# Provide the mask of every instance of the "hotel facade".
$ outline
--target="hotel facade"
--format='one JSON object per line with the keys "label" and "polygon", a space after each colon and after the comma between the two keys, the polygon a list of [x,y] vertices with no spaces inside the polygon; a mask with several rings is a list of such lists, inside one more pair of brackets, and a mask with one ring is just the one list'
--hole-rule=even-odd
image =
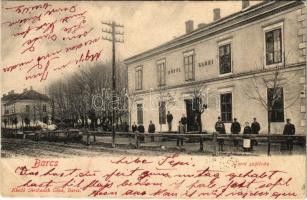
{"label": "hotel facade", "polygon": [[307,31],[306,8],[303,2],[297,1],[266,1],[249,7],[248,1],[242,1],[242,10],[229,16],[220,19],[220,8],[213,9],[214,17],[213,22],[208,24],[199,24],[195,30],[192,20],[187,21],[185,34],[157,47],[124,60],[128,69],[128,86],[130,98],[131,123],[144,124],[146,131],[150,120],[156,124],[157,130],[168,131],[166,116],[168,110],[173,114],[173,130],[177,131],[177,125],[183,114],[188,117],[188,131],[197,130],[197,121],[193,109],[193,95],[200,94],[207,108],[201,116],[202,126],[203,131],[214,132],[215,123],[220,115],[226,127],[226,132],[230,134],[230,126],[233,118],[237,118],[243,127],[245,122],[251,122],[255,116],[261,126],[261,133],[267,133],[269,111],[265,107],[272,99],[272,90],[274,90],[274,83],[278,83],[279,95],[270,113],[271,119],[271,133],[282,134],[283,129],[286,119],[290,118],[296,127],[297,133],[303,133],[305,124],[305,80],[306,58],[306,35]]}

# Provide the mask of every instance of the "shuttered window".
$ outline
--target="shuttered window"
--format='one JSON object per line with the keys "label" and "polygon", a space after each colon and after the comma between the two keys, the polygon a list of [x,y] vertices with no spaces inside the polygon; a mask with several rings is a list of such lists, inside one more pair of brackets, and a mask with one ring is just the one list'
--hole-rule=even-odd
{"label": "shuttered window", "polygon": [[224,44],[226,45],[219,46],[219,66],[220,74],[224,74],[232,72],[231,71],[231,62],[232,64],[231,57],[231,44]]}
{"label": "shuttered window", "polygon": [[269,65],[279,63],[283,62],[282,61],[282,39],[281,28],[277,28],[279,29],[272,30],[265,33],[266,51],[266,64]]}
{"label": "shuttered window", "polygon": [[269,112],[268,111],[268,115],[270,115],[270,121],[273,122],[284,122],[284,103],[283,88],[268,88],[267,93],[268,101],[268,105],[272,105],[271,113]]}
{"label": "shuttered window", "polygon": [[184,64],[185,76],[185,80],[187,81],[191,81],[195,79],[195,58],[194,51],[190,51],[192,52],[185,53],[184,56]]}
{"label": "shuttered window", "polygon": [[224,93],[226,94],[221,94],[220,97],[221,114],[221,118],[223,122],[231,122],[232,120],[232,93]]}

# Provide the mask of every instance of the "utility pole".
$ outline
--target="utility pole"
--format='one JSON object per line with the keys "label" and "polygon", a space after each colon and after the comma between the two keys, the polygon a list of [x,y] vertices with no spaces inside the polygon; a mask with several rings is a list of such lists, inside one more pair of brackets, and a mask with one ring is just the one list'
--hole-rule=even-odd
{"label": "utility pole", "polygon": [[112,97],[112,146],[114,149],[115,145],[115,120],[116,120],[115,116],[116,112],[115,113],[116,107],[115,108],[116,96],[116,61],[115,57],[116,51],[115,46],[116,48],[116,43],[122,43],[124,42],[123,38],[122,40],[116,38],[116,36],[120,35],[123,36],[124,34],[124,32],[116,31],[117,28],[122,28],[125,26],[118,24],[117,25],[114,21],[112,22],[100,22],[104,25],[105,25],[112,29],[102,29],[102,33],[106,33],[111,35],[111,38],[102,36],[103,41],[104,40],[111,41],[112,43],[112,92],[113,90]]}

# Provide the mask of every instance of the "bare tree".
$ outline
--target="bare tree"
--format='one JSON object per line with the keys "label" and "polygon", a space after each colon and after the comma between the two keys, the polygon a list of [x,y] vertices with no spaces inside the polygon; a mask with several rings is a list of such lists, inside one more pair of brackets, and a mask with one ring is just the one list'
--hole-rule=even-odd
{"label": "bare tree", "polygon": [[19,115],[21,119],[21,128],[23,132],[24,128],[24,125],[27,125],[28,126],[29,119],[28,121],[29,117],[29,113],[24,111],[21,111],[19,114]]}
{"label": "bare tree", "polygon": [[207,108],[207,104],[205,102],[205,92],[206,88],[201,84],[198,84],[194,86],[193,89],[191,96],[192,96],[192,107],[194,114],[195,112],[198,127],[200,135],[202,132],[202,123],[201,116]]}
{"label": "bare tree", "polygon": [[166,120],[166,108],[167,110],[170,106],[174,106],[176,103],[175,99],[171,93],[169,92],[167,92],[166,88],[162,86],[159,86],[158,89],[158,99],[157,97],[158,102],[159,114],[159,118],[160,132],[162,132],[162,129],[163,119]]}
{"label": "bare tree", "polygon": [[49,85],[48,91],[52,104],[51,103],[52,109],[53,111],[54,109],[54,114],[53,118],[54,120],[59,119],[61,123],[62,122],[63,122],[65,118],[65,114],[67,111],[66,107],[64,91],[65,85],[64,81],[60,80],[58,81],[53,83]]}
{"label": "bare tree", "polygon": [[[51,83],[48,88],[49,97],[51,98],[51,104],[53,112],[53,119],[57,119],[62,122],[67,122],[75,124],[81,122],[82,127],[89,127],[88,120],[91,120],[91,127],[96,127],[98,118],[101,122],[103,118],[110,118],[112,112],[111,107],[107,107],[104,109],[97,110],[92,104],[93,100],[97,94],[102,94],[106,91],[110,91],[111,81],[111,75],[112,71],[111,64],[107,63],[94,63],[94,64],[82,66],[79,70],[61,80]],[[126,86],[126,68],[119,62],[117,75],[118,79],[118,85],[116,93],[119,96],[125,96],[121,92]],[[122,121],[123,112],[118,111],[117,115],[120,122]],[[108,95],[103,95],[103,102],[108,102],[110,99]],[[126,107],[125,102],[120,98],[120,107]]]}
{"label": "bare tree", "polygon": [[[269,135],[271,134],[271,130],[272,114],[274,108],[280,100],[284,95],[282,94],[284,93],[283,88],[290,84],[292,81],[285,77],[281,71],[282,67],[276,66],[273,70],[259,75],[254,75],[252,80],[242,89],[244,93],[247,98],[257,102],[267,111],[268,115],[267,121],[268,125],[268,129],[267,130]],[[300,96],[300,91],[291,91],[287,96],[287,100],[284,102],[288,102],[288,104],[284,105],[284,109],[291,107],[292,105],[296,103]],[[268,148],[267,152],[269,156],[270,154],[271,144],[270,137],[269,137],[268,144]],[[264,88],[266,92],[262,92]]]}

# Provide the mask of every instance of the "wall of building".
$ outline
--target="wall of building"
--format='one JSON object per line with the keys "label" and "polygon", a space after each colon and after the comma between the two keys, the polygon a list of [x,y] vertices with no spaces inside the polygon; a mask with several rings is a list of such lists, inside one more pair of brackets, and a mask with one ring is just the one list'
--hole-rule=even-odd
{"label": "wall of building", "polygon": [[[178,123],[183,114],[186,114],[185,99],[191,99],[194,88],[202,88],[202,93],[205,97],[205,101],[208,105],[208,109],[202,115],[203,130],[211,132],[215,131],[214,127],[217,117],[221,115],[220,108],[220,94],[228,92],[232,92],[232,116],[237,118],[243,127],[244,122],[251,122],[255,116],[261,125],[261,133],[267,133],[267,112],[260,102],[253,100],[246,95],[246,91],[253,95],[256,90],[252,89],[257,85],[263,98],[266,99],[266,88],[261,81],[262,77],[269,78],[267,79],[273,78],[272,73],[268,74],[263,74],[256,78],[252,77],[244,77],[205,84],[191,87],[187,87],[163,91],[164,93],[168,93],[175,99],[176,103],[174,104],[167,104],[167,109],[174,115],[173,126],[175,131]],[[289,70],[283,70],[279,78],[282,80],[281,85],[284,89],[284,106],[285,110],[284,114],[284,118],[290,118],[297,128],[297,133],[303,133],[304,127],[302,123],[304,116],[305,108],[301,106],[303,86],[301,82],[297,81],[305,70],[301,67]],[[132,122],[137,122],[137,117],[136,104],[143,104],[143,116],[145,129],[147,130],[149,122],[151,119],[156,125],[157,132],[160,130],[159,119],[159,114],[158,103],[161,97],[161,93],[154,93],[143,95],[139,95],[133,107],[132,118]],[[272,132],[281,134],[284,126],[284,122],[273,122],[271,130]],[[231,123],[225,123],[227,133],[229,133]],[[167,131],[167,124],[162,124],[162,131]]]}
{"label": "wall of building", "polygon": [[5,109],[4,102],[1,102],[1,116],[3,116],[5,112]]}
{"label": "wall of building", "polygon": [[[130,91],[135,91],[135,67],[139,66],[143,66],[143,87],[141,91],[137,91],[136,101],[133,106],[132,118],[132,122],[137,121],[136,103],[140,103],[144,104],[144,123],[146,130],[151,119],[156,125],[158,130],[160,129],[159,120],[158,104],[161,93],[168,93],[176,99],[176,105],[168,105],[167,110],[171,111],[174,117],[173,124],[175,128],[182,115],[187,113],[184,99],[192,98],[190,94],[196,86],[185,81],[183,61],[183,52],[190,50],[194,50],[195,54],[195,82],[200,81],[211,80],[219,77],[218,46],[221,42],[230,41],[232,46],[232,74],[242,74],[238,77],[225,79],[217,81],[210,81],[201,85],[205,90],[209,90],[208,108],[202,116],[203,129],[210,132],[214,131],[214,125],[220,113],[220,93],[227,91],[231,91],[233,100],[233,113],[232,117],[236,117],[242,126],[246,121],[251,122],[255,116],[262,126],[261,133],[267,133],[267,112],[260,103],[252,100],[246,94],[246,90],[250,89],[255,79],[250,75],[245,75],[241,73],[256,71],[261,77],[265,72],[264,61],[265,51],[264,47],[265,43],[264,29],[275,24],[282,23],[283,27],[283,49],[285,64],[286,68],[282,70],[283,75],[284,99],[285,110],[284,115],[284,119],[291,118],[297,129],[297,133],[303,133],[304,128],[305,102],[304,86],[305,82],[306,52],[306,22],[304,16],[306,13],[306,8],[300,6],[279,13],[249,24],[206,39],[196,43],[192,43],[176,50],[171,50],[157,56],[152,57],[128,66],[128,86]],[[157,69],[156,62],[163,58],[166,60],[166,88],[158,90],[157,73]],[[284,122],[273,122],[270,129],[274,133],[282,133]],[[266,87],[260,86],[262,95],[266,100]],[[230,133],[230,123],[226,123],[226,131]],[[162,124],[162,131],[167,131],[167,124]],[[207,61],[213,61],[213,63],[208,65],[202,65]]]}
{"label": "wall of building", "polygon": [[[128,71],[128,88],[133,91],[135,88],[135,67],[139,66],[143,66],[143,90],[157,89],[158,85],[157,80],[157,68],[156,63],[158,59],[165,58],[166,60],[166,86],[174,86],[186,83],[184,75],[183,58],[183,52],[190,50],[195,50],[195,81],[210,79],[219,77],[218,44],[228,39],[231,43],[232,47],[232,73],[238,73],[247,72],[255,70],[261,70],[264,65],[264,44],[264,28],[281,22],[283,23],[283,35],[285,64],[290,65],[306,61],[305,60],[306,50],[301,50],[305,43],[302,43],[301,30],[301,26],[306,26],[302,20],[302,13],[305,12],[306,8],[295,8],[260,20],[249,24],[206,39],[202,41],[188,45],[182,48],[170,51],[134,64],[129,66]],[[206,61],[213,61],[213,64],[202,66]]]}
{"label": "wall of building", "polygon": [[[17,116],[18,121],[21,121],[21,115],[26,116],[27,116],[31,119],[29,120],[33,120],[34,114],[33,106],[34,107],[42,107],[40,108],[43,109],[43,105],[46,105],[46,112],[42,112],[44,111],[42,110],[41,111],[39,115],[39,111],[36,111],[36,117],[38,120],[41,114],[41,118],[52,115],[51,114],[51,108],[49,103],[45,101],[41,101],[25,100],[21,100],[14,103],[4,106],[5,108],[9,110],[9,115],[6,115],[2,117],[8,117],[9,120],[11,115],[13,117]],[[30,107],[30,111],[28,114],[26,111],[26,105],[29,105]],[[14,113],[12,112],[14,109]]]}

